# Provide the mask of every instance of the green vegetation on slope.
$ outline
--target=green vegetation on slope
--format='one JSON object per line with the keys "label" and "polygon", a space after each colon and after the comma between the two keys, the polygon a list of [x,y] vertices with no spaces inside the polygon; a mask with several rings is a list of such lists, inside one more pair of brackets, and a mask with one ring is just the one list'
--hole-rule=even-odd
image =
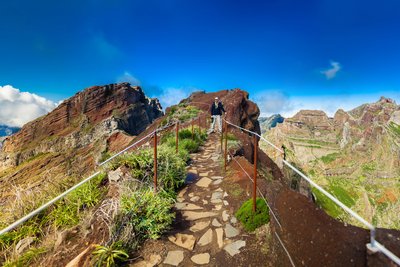
{"label": "green vegetation on slope", "polygon": [[[324,209],[329,215],[335,218],[340,219],[345,214],[344,210],[337,205],[331,200],[321,192],[317,189],[313,187],[311,190],[315,197],[317,205]],[[331,181],[330,182],[329,186],[325,189],[339,200],[349,208],[355,205],[357,198],[357,194],[348,190],[346,190],[342,184]]]}
{"label": "green vegetation on slope", "polygon": [[323,156],[320,158],[323,163],[328,164],[336,160],[340,155],[339,153],[333,153]]}
{"label": "green vegetation on slope", "polygon": [[246,231],[252,232],[259,227],[269,222],[270,218],[269,217],[269,209],[264,200],[260,198],[256,198],[256,212],[253,212],[252,208],[253,206],[253,201],[254,200],[250,199],[243,203],[239,209],[235,214],[237,218],[243,225]]}
{"label": "green vegetation on slope", "polygon": [[393,122],[390,122],[389,127],[389,129],[399,137],[400,137],[400,125],[397,124]]}

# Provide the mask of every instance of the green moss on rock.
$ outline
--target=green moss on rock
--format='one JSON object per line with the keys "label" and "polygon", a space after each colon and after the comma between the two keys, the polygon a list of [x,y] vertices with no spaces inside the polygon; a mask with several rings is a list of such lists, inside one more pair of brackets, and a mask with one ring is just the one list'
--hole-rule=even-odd
{"label": "green moss on rock", "polygon": [[243,225],[246,231],[252,232],[259,227],[269,222],[270,219],[269,214],[269,209],[264,200],[260,198],[257,198],[256,203],[256,212],[253,212],[252,207],[252,198],[245,202],[243,204],[236,213],[237,218]]}

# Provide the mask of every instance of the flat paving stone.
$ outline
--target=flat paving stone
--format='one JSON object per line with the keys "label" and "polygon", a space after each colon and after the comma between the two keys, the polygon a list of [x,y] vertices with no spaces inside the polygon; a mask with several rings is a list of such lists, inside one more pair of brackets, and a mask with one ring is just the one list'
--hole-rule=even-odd
{"label": "flat paving stone", "polygon": [[222,209],[222,205],[218,204],[220,205],[215,205],[215,208],[214,206],[213,210],[218,211]]}
{"label": "flat paving stone", "polygon": [[230,256],[233,256],[239,253],[240,253],[240,248],[247,246],[246,245],[246,241],[240,240],[239,240],[225,246],[224,249]]}
{"label": "flat paving stone", "polygon": [[230,221],[232,224],[236,224],[237,222],[237,218],[234,216],[232,216],[230,220]]}
{"label": "flat paving stone", "polygon": [[183,189],[179,192],[179,193],[177,197],[183,198],[185,193],[186,193],[187,189],[187,187]]}
{"label": "flat paving stone", "polygon": [[204,229],[210,225],[210,221],[199,221],[201,222],[196,222],[194,225],[189,228],[189,230],[193,232],[197,232],[202,230]]}
{"label": "flat paving stone", "polygon": [[191,261],[196,264],[201,265],[208,264],[210,260],[210,254],[208,253],[200,253],[202,254],[198,254],[191,257]]}
{"label": "flat paving stone", "polygon": [[223,200],[223,204],[226,206],[230,205],[229,204],[229,202],[225,200]]}
{"label": "flat paving stone", "polygon": [[170,241],[176,245],[189,250],[193,250],[196,239],[193,235],[190,235],[177,233],[173,236],[170,236],[168,237],[169,241]]}
{"label": "flat paving stone", "polygon": [[231,224],[227,223],[225,227],[225,235],[227,238],[231,238],[236,236],[241,232],[238,229],[234,228]]}
{"label": "flat paving stone", "polygon": [[223,232],[224,232],[222,228],[219,228],[215,229],[217,237],[217,239],[218,247],[221,248],[223,247]]}
{"label": "flat paving stone", "polygon": [[219,180],[225,178],[222,176],[211,176],[210,178],[214,180]]}
{"label": "flat paving stone", "polygon": [[202,200],[203,204],[204,205],[208,204],[208,201],[206,200]]}
{"label": "flat paving stone", "polygon": [[202,210],[203,208],[197,205],[191,203],[181,202],[175,204],[175,208],[179,210]]}
{"label": "flat paving stone", "polygon": [[212,222],[212,225],[215,227],[221,227],[222,225],[215,217]]}
{"label": "flat paving stone", "polygon": [[210,183],[211,185],[212,180],[208,178],[204,177],[200,179],[196,184],[197,186],[207,188],[205,187],[209,187]]}
{"label": "flat paving stone", "polygon": [[221,200],[223,195],[222,192],[214,192],[213,194],[212,192],[211,200]]}
{"label": "flat paving stone", "polygon": [[189,201],[196,202],[200,200],[200,197],[199,196],[195,196],[189,199],[191,200]]}
{"label": "flat paving stone", "polygon": [[193,192],[191,193],[190,193],[187,195],[191,198],[195,196]]}
{"label": "flat paving stone", "polygon": [[188,211],[184,211],[182,215],[186,218],[184,219],[192,221],[204,218],[214,217],[218,215],[217,213],[213,212],[202,212]]}
{"label": "flat paving stone", "polygon": [[182,251],[176,250],[178,251],[169,251],[166,258],[165,259],[163,263],[165,264],[174,265],[172,266],[177,266],[183,261],[184,257],[184,252]]}
{"label": "flat paving stone", "polygon": [[229,215],[225,209],[222,214],[222,217],[224,222],[228,221],[229,217]]}
{"label": "flat paving stone", "polygon": [[211,183],[214,185],[218,185],[222,183],[222,179],[217,179],[219,180],[215,180],[214,182]]}
{"label": "flat paving stone", "polygon": [[153,267],[160,264],[162,259],[160,255],[152,254],[151,256],[150,254],[150,259],[148,261],[144,260],[137,262],[132,265],[129,266],[134,267]]}
{"label": "flat paving stone", "polygon": [[198,174],[200,175],[198,176],[203,177],[207,177],[209,173],[210,172],[203,172]]}
{"label": "flat paving stone", "polygon": [[206,233],[201,237],[197,243],[198,245],[203,246],[210,244],[212,241],[213,236],[213,232],[212,229],[208,229]]}

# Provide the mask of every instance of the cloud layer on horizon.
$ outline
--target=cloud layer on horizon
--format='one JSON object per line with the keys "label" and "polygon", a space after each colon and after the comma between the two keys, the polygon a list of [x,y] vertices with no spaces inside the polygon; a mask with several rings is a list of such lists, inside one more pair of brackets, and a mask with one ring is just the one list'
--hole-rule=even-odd
{"label": "cloud layer on horizon", "polygon": [[22,92],[10,85],[6,85],[4,86],[0,86],[0,123],[7,126],[18,127],[22,127],[26,123],[53,110],[57,105],[56,103],[38,95],[27,92]]}
{"label": "cloud layer on horizon", "polygon": [[190,94],[200,89],[193,87],[185,87],[177,88],[173,87],[169,87],[167,88],[163,88],[160,90],[162,90],[160,94],[153,96],[158,98],[164,110],[165,109],[173,105],[177,104],[182,100],[190,96]]}
{"label": "cloud layer on horizon", "polygon": [[293,117],[298,112],[305,109],[312,110],[323,110],[328,116],[333,117],[335,113],[338,109],[342,109],[348,111],[366,103],[372,103],[378,101],[382,95],[386,97],[394,99],[399,105],[400,98],[400,94],[395,92],[382,92],[374,94],[342,95],[311,96],[289,96],[281,91],[277,90],[270,91],[265,91],[262,93],[255,95],[252,100],[258,104],[261,113],[260,117],[267,117],[276,114],[280,114],[286,118]]}

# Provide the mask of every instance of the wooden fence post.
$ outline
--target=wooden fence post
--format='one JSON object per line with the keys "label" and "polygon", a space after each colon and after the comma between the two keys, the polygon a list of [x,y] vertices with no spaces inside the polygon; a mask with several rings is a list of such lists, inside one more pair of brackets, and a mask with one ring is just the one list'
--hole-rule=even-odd
{"label": "wooden fence post", "polygon": [[253,187],[253,212],[257,211],[256,210],[256,204],[257,186],[257,148],[257,137],[254,133],[253,135],[254,145],[254,175],[253,182],[254,180]]}
{"label": "wooden fence post", "polygon": [[191,124],[192,139],[193,141],[194,139],[194,119],[192,119]]}
{"label": "wooden fence post", "polygon": [[157,162],[157,130],[155,130],[154,133],[154,192],[157,193]]}
{"label": "wooden fence post", "polygon": [[224,151],[224,169],[226,173],[227,165],[227,135],[228,131],[227,128],[228,126],[226,121],[224,121],[225,135]]}
{"label": "wooden fence post", "polygon": [[179,120],[176,125],[176,153],[178,153],[179,139]]}

